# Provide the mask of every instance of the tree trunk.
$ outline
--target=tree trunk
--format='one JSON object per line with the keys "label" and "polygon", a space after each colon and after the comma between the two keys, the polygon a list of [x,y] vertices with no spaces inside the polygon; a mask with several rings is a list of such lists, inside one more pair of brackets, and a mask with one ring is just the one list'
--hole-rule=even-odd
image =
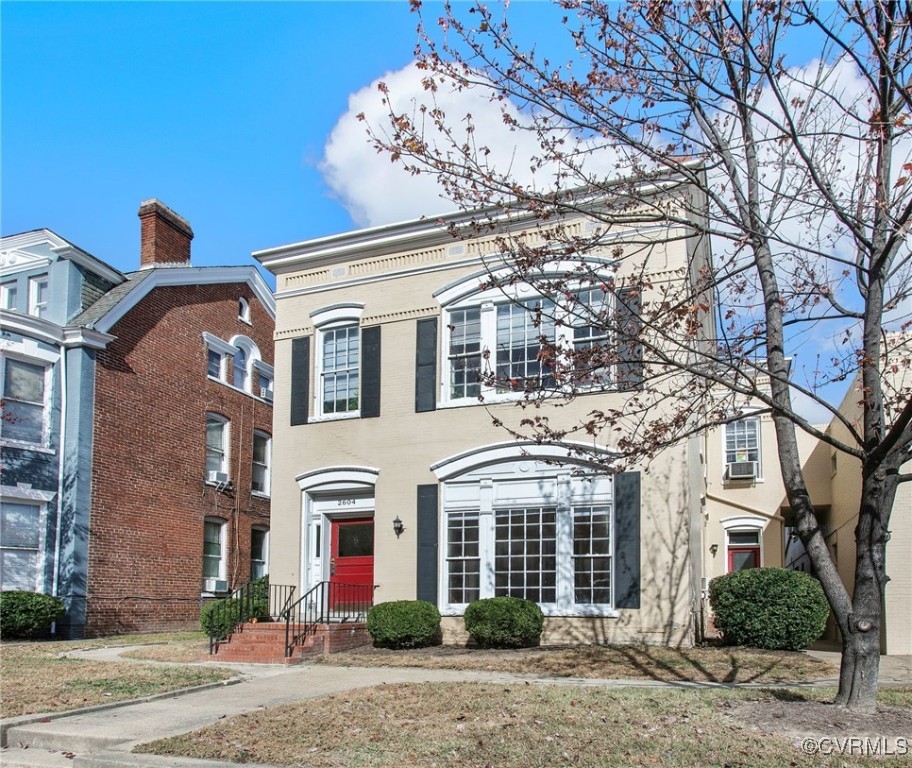
{"label": "tree trunk", "polygon": [[862,492],[858,522],[855,530],[856,550],[856,561],[852,611],[845,622],[840,622],[843,640],[839,690],[834,703],[856,711],[869,713],[876,711],[884,588],[886,584],[885,563],[885,550],[888,537],[887,526],[896,490],[895,473],[887,474],[883,466],[863,472]]}

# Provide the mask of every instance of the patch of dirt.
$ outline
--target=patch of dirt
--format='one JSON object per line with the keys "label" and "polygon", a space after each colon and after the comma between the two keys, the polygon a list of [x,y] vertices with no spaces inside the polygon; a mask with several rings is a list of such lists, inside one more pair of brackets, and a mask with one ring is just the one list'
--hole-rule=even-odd
{"label": "patch of dirt", "polygon": [[783,735],[793,739],[845,739],[849,737],[884,738],[892,742],[901,737],[912,742],[912,711],[898,707],[880,706],[875,714],[860,714],[829,704],[811,700],[781,698],[765,699],[743,703],[722,702],[722,710],[745,726],[767,733]]}

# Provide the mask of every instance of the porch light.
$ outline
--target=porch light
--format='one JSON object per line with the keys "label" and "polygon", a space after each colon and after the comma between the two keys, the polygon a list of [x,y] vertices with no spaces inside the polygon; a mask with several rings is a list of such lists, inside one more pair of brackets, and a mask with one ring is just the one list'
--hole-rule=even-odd
{"label": "porch light", "polygon": [[709,550],[712,556],[715,557],[718,551],[718,544],[712,544],[709,548]]}
{"label": "porch light", "polygon": [[399,519],[398,514],[393,521],[393,529],[395,534],[398,539],[404,531],[404,525],[400,518]]}

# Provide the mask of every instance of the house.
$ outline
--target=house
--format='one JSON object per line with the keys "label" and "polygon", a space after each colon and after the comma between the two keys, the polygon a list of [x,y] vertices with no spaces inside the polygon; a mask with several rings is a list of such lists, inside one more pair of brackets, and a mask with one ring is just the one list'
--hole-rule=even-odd
{"label": "house", "polygon": [[269,535],[274,303],[266,283],[254,266],[192,267],[190,261],[191,226],[157,199],[140,205],[140,269],[123,275],[45,229],[2,240],[4,419],[2,430],[3,463],[2,587],[31,589],[61,596],[68,608],[57,634],[75,636],[196,626],[201,602],[266,573]]}
{"label": "house", "polygon": [[[454,214],[437,221],[418,220],[342,234],[257,252],[253,256],[276,275],[275,400],[271,582],[295,586],[301,596],[325,583],[375,586],[375,602],[420,598],[441,609],[445,641],[463,641],[462,612],[476,598],[511,594],[536,601],[547,615],[544,642],[609,642],[692,643],[699,620],[704,530],[702,444],[697,436],[664,451],[648,467],[631,466],[618,473],[596,468],[563,448],[515,441],[491,419],[516,427],[529,412],[518,407],[526,390],[548,376],[538,357],[540,329],[537,311],[547,299],[525,284],[496,280],[501,251],[498,237],[508,231],[535,246],[549,236],[521,214],[501,221],[498,230],[457,241],[448,230],[468,227],[468,215]],[[709,250],[682,225],[669,225],[653,238],[649,275],[657,284],[694,273],[709,263]],[[631,356],[613,370],[614,391],[593,391],[565,404],[546,402],[533,412],[560,424],[578,421],[593,408],[621,405],[636,385],[637,361]],[[586,267],[608,285],[624,285],[630,264],[616,265],[610,250],[636,231],[617,231],[601,253],[586,255]],[[635,297],[579,285],[587,300],[615,313],[635,313]],[[574,330],[574,344],[614,343],[568,315],[556,302],[555,328]],[[594,224],[582,216],[565,224],[573,232],[589,232]],[[496,365],[499,382],[478,379],[477,370]],[[598,451],[610,462],[611,447]]]}

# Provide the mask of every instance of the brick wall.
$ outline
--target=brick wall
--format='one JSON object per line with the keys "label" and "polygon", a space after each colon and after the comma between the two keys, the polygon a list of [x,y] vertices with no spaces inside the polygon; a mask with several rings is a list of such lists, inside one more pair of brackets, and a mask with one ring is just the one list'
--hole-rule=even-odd
{"label": "brick wall", "polygon": [[[87,635],[197,627],[201,598],[204,519],[211,516],[227,521],[227,578],[233,588],[249,581],[250,540],[252,525],[269,526],[269,500],[251,495],[252,440],[254,428],[272,434],[272,407],[256,399],[208,378],[204,330],[226,341],[243,334],[257,343],[264,361],[272,365],[273,320],[245,284],[156,288],[112,328],[116,339],[97,355],[92,498],[89,544]],[[216,412],[231,420],[229,456],[232,489],[220,491],[205,484],[205,425],[207,412]],[[248,299],[252,326],[238,320],[238,297]]]}

